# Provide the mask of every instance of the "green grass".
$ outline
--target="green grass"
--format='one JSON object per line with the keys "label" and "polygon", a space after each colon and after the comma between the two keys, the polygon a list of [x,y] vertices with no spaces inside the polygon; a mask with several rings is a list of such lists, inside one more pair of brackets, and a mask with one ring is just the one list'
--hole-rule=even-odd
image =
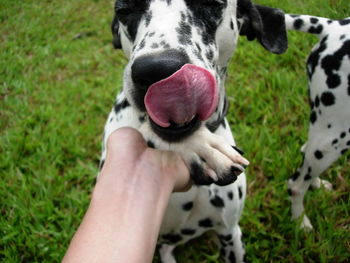
{"label": "green grass", "polygon": [[[97,171],[101,137],[105,120],[121,84],[123,67],[126,62],[120,51],[114,51],[111,45],[110,21],[113,15],[113,1],[83,0],[68,1],[0,0],[0,174],[0,262],[59,262],[87,207]],[[308,233],[299,230],[295,223],[290,222],[290,211],[285,182],[301,161],[299,150],[306,138],[308,120],[307,89],[304,61],[313,44],[317,41],[314,37],[292,31],[289,35],[289,49],[287,53],[279,56],[270,54],[255,42],[249,42],[242,38],[229,67],[230,74],[227,84],[231,105],[228,117],[237,142],[244,149],[251,164],[247,171],[248,181],[248,196],[241,224],[244,233],[248,258],[252,262],[350,262],[350,196],[349,155],[343,157],[325,173],[324,177],[333,183],[335,189],[332,193],[321,189],[307,193],[306,208],[315,229]],[[263,0],[255,2],[281,8],[290,13],[306,13],[337,18],[349,16],[350,5],[348,0]],[[176,250],[179,262],[219,262],[217,249],[212,238],[208,237],[195,240]]]}

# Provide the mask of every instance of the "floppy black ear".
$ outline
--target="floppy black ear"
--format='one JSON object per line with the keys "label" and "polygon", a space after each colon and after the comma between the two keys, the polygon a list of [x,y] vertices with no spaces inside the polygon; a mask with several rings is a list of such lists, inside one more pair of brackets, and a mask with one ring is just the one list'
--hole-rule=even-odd
{"label": "floppy black ear", "polygon": [[113,44],[114,48],[119,49],[123,48],[122,47],[120,38],[119,29],[119,22],[115,16],[114,18],[111,25],[111,29],[113,36]]}
{"label": "floppy black ear", "polygon": [[249,0],[238,0],[237,13],[237,18],[242,19],[242,23],[240,29],[240,35],[245,35],[249,41],[257,38],[264,48],[273,53],[280,54],[286,51],[288,44],[285,22],[285,18],[284,13],[282,10],[259,5],[253,3]]}

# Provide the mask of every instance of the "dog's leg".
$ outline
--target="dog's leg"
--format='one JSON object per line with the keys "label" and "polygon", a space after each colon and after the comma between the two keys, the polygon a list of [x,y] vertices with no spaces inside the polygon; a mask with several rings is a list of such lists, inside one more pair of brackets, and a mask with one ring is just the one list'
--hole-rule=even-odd
{"label": "dog's leg", "polygon": [[244,244],[242,238],[242,233],[240,228],[238,224],[231,229],[227,229],[226,231],[220,231],[222,232],[218,235],[220,243],[220,252],[221,256],[224,260],[224,262],[229,263],[235,262],[239,263],[240,262],[244,262],[245,253]]}
{"label": "dog's leg", "polygon": [[160,259],[162,263],[176,263],[176,262],[175,258],[173,254],[173,250],[175,249],[175,245],[170,245],[162,244],[161,246],[160,244],[159,251]]}
{"label": "dog's leg", "polygon": [[[310,140],[306,143],[304,160],[302,164],[294,175],[288,181],[290,196],[291,194],[292,212],[292,219],[298,219],[303,214],[304,210],[303,202],[304,196],[310,186],[320,186],[323,182],[318,176],[324,171],[334,162],[339,158],[342,152],[336,147],[334,147],[334,132],[324,129],[320,129],[319,125],[310,126],[308,138]],[[301,227],[311,229],[312,227],[310,221],[306,215],[304,215]],[[326,182],[326,188],[330,188]]]}

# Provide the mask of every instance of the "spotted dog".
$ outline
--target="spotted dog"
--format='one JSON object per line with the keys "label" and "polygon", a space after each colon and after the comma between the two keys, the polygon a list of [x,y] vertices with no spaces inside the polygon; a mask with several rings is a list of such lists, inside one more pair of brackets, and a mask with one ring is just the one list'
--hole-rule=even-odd
{"label": "spotted dog", "polygon": [[[129,60],[124,70],[123,89],[119,95],[106,123],[103,144],[105,146],[108,136],[118,128],[128,126],[140,131],[150,147],[178,152],[186,162],[195,185],[189,192],[172,194],[161,229],[159,239],[161,261],[166,262],[175,262],[172,252],[176,246],[196,237],[209,230],[215,230],[219,237],[222,257],[228,262],[242,262],[244,255],[241,230],[238,224],[246,195],[246,180],[243,171],[248,162],[242,157],[239,149],[235,147],[235,143],[225,116],[228,108],[224,85],[228,62],[236,47],[238,35],[246,36],[250,40],[256,39],[268,50],[275,53],[283,53],[287,47],[284,13],[280,10],[253,4],[250,0],[171,0],[118,0],[115,5],[115,17],[112,23],[113,43],[116,48],[121,48]],[[103,146],[101,166],[106,156],[106,150]]]}
{"label": "spotted dog", "polygon": [[320,42],[315,45],[307,60],[307,70],[309,82],[309,98],[311,107],[311,111],[308,135],[308,139],[302,150],[304,157],[302,164],[288,182],[292,206],[292,219],[297,219],[303,215],[302,227],[308,228],[312,228],[310,221],[306,215],[304,215],[303,199],[306,192],[310,186],[319,188],[322,184],[327,188],[331,189],[331,184],[325,180],[321,180],[318,176],[342,155],[346,153],[350,147],[350,34],[350,18],[341,20],[331,20],[326,18],[304,15],[290,15],[286,14],[286,29],[297,30],[313,34],[319,37]]}

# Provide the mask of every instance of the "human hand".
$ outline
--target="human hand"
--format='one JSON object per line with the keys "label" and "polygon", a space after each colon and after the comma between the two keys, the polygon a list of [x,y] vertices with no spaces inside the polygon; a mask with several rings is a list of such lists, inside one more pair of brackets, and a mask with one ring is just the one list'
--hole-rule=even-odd
{"label": "human hand", "polygon": [[116,186],[120,187],[121,182],[128,184],[132,187],[132,184],[147,181],[147,183],[153,183],[159,186],[163,184],[170,184],[173,191],[188,191],[192,184],[190,180],[189,172],[185,164],[179,155],[173,152],[154,149],[148,147],[143,137],[137,130],[130,128],[121,128],[111,134],[107,142],[107,156],[98,180],[98,184],[105,183],[114,188]]}

